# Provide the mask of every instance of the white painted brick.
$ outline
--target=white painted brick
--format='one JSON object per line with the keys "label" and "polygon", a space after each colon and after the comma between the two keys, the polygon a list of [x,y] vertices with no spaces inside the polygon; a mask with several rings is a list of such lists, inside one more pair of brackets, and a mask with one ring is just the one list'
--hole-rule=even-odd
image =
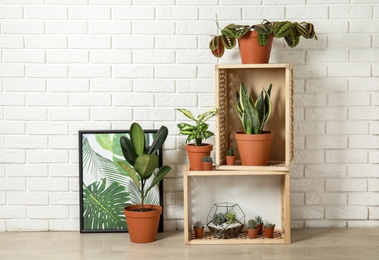
{"label": "white painted brick", "polygon": [[176,54],[176,62],[179,64],[197,64],[201,63],[202,64],[207,63],[211,63],[214,61],[214,57],[209,50],[203,51],[177,51]]}
{"label": "white painted brick", "polygon": [[377,135],[373,136],[375,135],[369,136],[370,135],[365,135],[363,136],[353,136],[349,137],[349,148],[362,148],[375,149],[379,148],[379,136]]}
{"label": "white painted brick", "polygon": [[[25,161],[25,151],[19,150],[0,150],[0,163],[24,163]],[[2,190],[1,187],[0,190]],[[12,187],[13,189],[13,186]]]}
{"label": "white painted brick", "polygon": [[[213,0],[204,1],[200,0],[177,0],[176,3],[177,5],[182,6],[193,6],[191,5],[198,6],[215,5],[217,5],[217,1]],[[139,0],[140,2],[145,0]],[[147,1],[147,2],[151,1],[152,3],[152,0]],[[169,0],[165,0],[167,1]]]}
{"label": "white painted brick", "polygon": [[379,107],[375,107],[371,106],[372,107],[357,107],[349,108],[349,120],[376,120],[378,119],[377,115],[379,114]]}
{"label": "white painted brick", "polygon": [[5,106],[24,106],[25,104],[25,94],[13,93],[3,93],[0,97],[0,105]]}
{"label": "white painted brick", "polygon": [[327,76],[327,67],[324,65],[318,64],[320,65],[295,65],[294,68],[294,77],[298,79],[307,78],[322,78]]}
{"label": "white painted brick", "polygon": [[26,76],[33,78],[58,78],[67,77],[68,75],[68,69],[66,65],[26,65]]}
{"label": "white painted brick", "polygon": [[49,120],[56,121],[74,121],[89,120],[89,109],[87,108],[53,108],[49,109]]}
{"label": "white painted brick", "polygon": [[320,164],[316,165],[306,165],[305,168],[305,176],[308,177],[325,177],[327,178],[332,177],[345,177],[346,175],[347,169],[346,171],[346,166],[342,164]]}
{"label": "white painted brick", "polygon": [[67,151],[64,150],[60,151],[54,150],[56,151],[50,150],[29,150],[31,151],[27,151],[27,161],[30,163],[59,163],[68,162],[68,155]]}
{"label": "white painted brick", "polygon": [[175,33],[175,23],[173,22],[162,22],[158,21],[152,22],[147,22],[137,21],[133,23],[132,28],[133,33],[137,35],[171,35]]}
{"label": "white painted brick", "polygon": [[373,34],[373,47],[379,47],[379,34]]}
{"label": "white painted brick", "polygon": [[365,220],[361,221],[354,220],[352,221],[348,221],[348,227],[351,228],[375,228],[379,226],[379,221],[369,221]]}
{"label": "white painted brick", "polygon": [[69,46],[70,48],[77,49],[109,49],[111,46],[111,40],[109,36],[71,36],[68,38]]}
{"label": "white painted brick", "polygon": [[79,221],[75,220],[50,220],[49,223],[49,230],[54,231],[79,231]]}
{"label": "white painted brick", "polygon": [[326,127],[326,133],[329,134],[347,135],[350,134],[367,134],[369,130],[368,131],[369,128],[368,123],[362,122],[357,122],[352,121],[350,122],[327,122]]}
{"label": "white painted brick", "polygon": [[310,149],[336,149],[340,148],[341,149],[345,148],[346,149],[348,145],[347,137],[341,136],[320,136],[316,137],[306,137],[306,147]]}
{"label": "white painted brick", "polygon": [[179,35],[173,36],[169,35],[165,35],[163,36],[156,36],[155,40],[155,44],[157,49],[167,49],[171,50],[176,49],[187,49],[185,50],[192,49],[196,49],[197,47],[197,37],[195,36],[189,36],[183,35],[177,36]]}
{"label": "white painted brick", "polygon": [[123,64],[128,63],[132,63],[132,52],[130,51],[125,51],[95,50],[91,50],[90,53],[90,59],[91,63],[104,63],[119,64],[117,63]]}
{"label": "white painted brick", "polygon": [[315,221],[305,221],[305,227],[308,228],[346,228],[346,221],[327,220],[317,220]]}
{"label": "white painted brick", "polygon": [[[151,79],[153,80],[147,79],[138,79],[134,80],[134,91],[137,92],[144,92],[165,93],[171,93],[175,92],[175,81],[173,80],[165,80]],[[176,83],[177,85],[180,83]]]}
{"label": "white painted brick", "polygon": [[9,35],[0,35],[0,48],[6,49],[7,48],[17,49],[22,48],[24,47],[24,43],[23,36]]}
{"label": "white painted brick", "polygon": [[301,136],[308,135],[320,135],[324,134],[325,130],[324,131],[325,128],[324,123],[304,123],[296,122],[294,126],[294,131],[296,136],[303,135]]}
{"label": "white painted brick", "polygon": [[49,176],[54,177],[77,177],[78,175],[78,165],[76,164],[50,164],[49,167]]}
{"label": "white painted brick", "polygon": [[185,96],[181,97],[176,94],[170,94],[164,93],[166,94],[157,94],[156,97],[156,104],[154,104],[158,107],[191,107],[196,106],[197,102],[197,95],[195,94],[186,94]]}
{"label": "white painted brick", "polygon": [[337,34],[346,33],[346,35],[349,31],[349,25],[350,21],[346,19],[328,19],[326,20],[318,20],[310,21],[314,24],[316,31],[316,32],[319,38],[319,41],[315,41],[311,40],[312,41],[307,41],[307,43],[316,42],[320,42],[320,44],[325,44],[324,46],[326,47],[326,42],[327,44],[326,38],[319,34]]}
{"label": "white painted brick", "polygon": [[182,178],[166,178],[162,181],[164,181],[164,191],[167,192],[178,191],[182,191],[183,183]]}
{"label": "white painted brick", "polygon": [[44,26],[44,22],[40,21],[3,21],[2,24],[2,32],[5,34],[43,34],[45,31]]}
{"label": "white painted brick", "polygon": [[379,200],[379,193],[375,192],[362,192],[360,193],[350,193],[349,196],[349,205],[367,205],[376,206],[379,204],[377,203]]}
{"label": "white painted brick", "polygon": [[48,79],[47,84],[49,93],[50,92],[88,92],[89,90],[89,80],[87,79]]}
{"label": "white painted brick", "polygon": [[378,32],[378,27],[379,23],[378,19],[358,19],[356,20],[350,20],[350,32],[355,33],[360,33],[364,32],[365,33]]}
{"label": "white painted brick", "polygon": [[367,153],[366,151],[358,150],[341,150],[337,151],[326,151],[326,156],[325,154],[326,162],[337,163],[366,163],[368,158]]}
{"label": "white painted brick", "polygon": [[23,65],[10,65],[6,64],[8,65],[0,65],[0,77],[4,77],[2,78],[9,77],[23,77],[25,74],[24,70],[25,70]]}
{"label": "white painted brick", "polygon": [[2,180],[0,184],[0,190],[5,191],[25,191],[26,189],[26,184],[25,179],[21,178],[2,178]]}
{"label": "white painted brick", "polygon": [[89,6],[83,6],[79,7],[69,7],[68,9],[69,19],[74,20],[106,20],[111,18],[111,9],[112,8],[103,6],[99,7]]}
{"label": "white painted brick", "polygon": [[370,5],[336,5],[330,7],[330,16],[332,19],[339,18],[346,18],[350,19],[359,18],[371,18],[372,16],[372,6]]}
{"label": "white painted brick", "polygon": [[4,90],[8,92],[34,92],[34,91],[38,92],[45,91],[46,89],[46,83],[44,79],[5,79],[3,80],[4,84]]}
{"label": "white painted brick", "polygon": [[[156,19],[159,20],[196,20],[199,18],[199,12],[197,7],[157,7],[156,10]],[[209,8],[209,9],[205,7],[201,9],[200,13],[200,19],[208,19],[203,15],[201,13],[203,10],[209,15],[214,9]],[[234,8],[230,8],[229,10],[228,8],[229,14],[234,13]],[[236,19],[240,19],[240,16],[236,18]],[[221,17],[221,12],[220,14],[220,19]],[[213,18],[215,17],[212,14]]]}
{"label": "white painted brick", "polygon": [[183,205],[166,205],[164,208],[165,213],[164,211],[165,216],[169,219],[183,219],[184,216]]}
{"label": "white painted brick", "polygon": [[113,37],[112,38],[112,47],[115,49],[129,49],[127,50],[134,49],[153,49],[154,47],[154,37],[152,36],[115,36]]}
{"label": "white painted brick", "polygon": [[26,20],[27,19],[36,19],[40,20],[49,19],[67,19],[67,8],[62,6],[25,6],[24,11]]}
{"label": "white painted brick", "polygon": [[27,102],[28,106],[50,107],[55,106],[53,107],[60,106],[68,106],[68,95],[66,94],[52,94],[46,93],[42,94],[32,93],[27,95]]}
{"label": "white painted brick", "polygon": [[328,74],[333,77],[343,77],[362,76],[370,76],[371,74],[371,69],[370,64],[329,64],[328,67]]}
{"label": "white painted brick", "polygon": [[25,134],[25,123],[23,122],[9,122],[1,121],[0,124],[0,134],[6,135],[7,134],[17,135],[18,134]]}
{"label": "white painted brick", "polygon": [[[253,19],[251,18],[262,20],[268,18],[266,17],[270,17],[270,20],[280,20],[285,18],[285,7],[283,6],[256,6],[252,7],[246,7],[242,8],[243,19],[248,20]],[[232,19],[234,20],[239,18],[234,18],[226,16],[225,19]],[[228,8],[226,9],[221,9],[223,10],[227,12]],[[214,15],[210,18],[214,20]]]}
{"label": "white painted brick", "polygon": [[70,218],[73,219],[79,220],[80,214],[79,206],[78,205],[76,206],[72,206],[68,207],[70,211]]}
{"label": "white painted brick", "polygon": [[7,176],[12,177],[47,177],[48,175],[48,166],[45,164],[8,164],[6,168],[7,168]]}
{"label": "white painted brick", "polygon": [[[46,4],[53,5],[84,5],[88,4],[88,0],[45,0]],[[91,1],[94,2],[93,0]]]}
{"label": "white painted brick", "polygon": [[379,122],[375,121],[377,122],[373,121],[375,122],[370,122],[370,134],[379,134]]}
{"label": "white painted brick", "polygon": [[367,164],[363,165],[357,164],[352,164],[347,166],[348,168],[348,176],[351,177],[379,177],[379,165],[373,164]]}
{"label": "white painted brick", "polygon": [[352,179],[327,179],[326,182],[326,190],[329,191],[333,191],[344,192],[351,191],[355,192],[362,191],[367,191],[367,180],[365,179],[361,179],[356,178]]}
{"label": "white painted brick", "polygon": [[70,94],[70,106],[81,106],[85,107],[104,106],[110,106],[111,104],[111,95],[107,94],[92,94],[85,93],[87,94]]}
{"label": "white painted brick", "polygon": [[115,106],[120,107],[153,107],[155,104],[155,99],[154,95],[150,94],[137,94],[131,93],[133,94],[117,94],[112,96],[112,104]]}
{"label": "white painted brick", "polygon": [[6,147],[12,149],[32,149],[47,148],[47,137],[29,136],[20,136],[16,137],[6,137]]}
{"label": "white painted brick", "polygon": [[306,108],[305,111],[305,119],[308,120],[316,121],[327,120],[346,120],[347,118],[347,109],[345,108],[331,107],[327,107],[323,108]]}
{"label": "white painted brick", "polygon": [[7,195],[7,200],[9,205],[48,205],[49,201],[48,200],[48,193],[44,192],[28,192],[22,191],[24,192],[8,192]]}
{"label": "white painted brick", "polygon": [[[77,133],[79,132],[77,131],[86,129],[99,130],[108,130],[113,128],[111,128],[111,124],[108,120],[107,122],[70,122],[69,127],[69,133],[73,135],[79,134]],[[126,128],[122,128],[120,129],[124,129]]]}
{"label": "white painted brick", "polygon": [[[328,6],[322,5],[324,6],[319,6],[314,5],[310,6],[287,6],[286,9],[286,19],[297,19],[299,18],[299,14],[301,14],[301,19],[324,19],[328,18],[329,9]],[[302,20],[298,21],[301,22]]]}
{"label": "white painted brick", "polygon": [[91,116],[92,120],[110,121],[115,121],[132,120],[133,118],[132,113],[132,109],[130,108],[92,108],[91,111]]}
{"label": "white painted brick", "polygon": [[[68,191],[68,180],[65,178],[55,178],[47,179],[49,178],[44,179],[36,178],[30,178],[27,184],[29,192],[30,191]],[[42,193],[40,194],[45,194],[45,195],[47,199],[47,193]],[[36,194],[33,192],[31,192],[31,194]]]}
{"label": "white painted brick", "polygon": [[0,19],[22,19],[23,17],[23,8],[19,6],[0,6]]}
{"label": "white painted brick", "polygon": [[171,51],[158,51],[154,50],[156,51],[137,51],[133,52],[133,63],[138,64],[170,64],[174,63],[175,59],[175,53]]}
{"label": "white painted brick", "polygon": [[0,218],[3,219],[19,219],[26,218],[26,207],[18,206],[4,206],[0,207]]}
{"label": "white painted brick", "polygon": [[213,80],[207,80],[195,79],[193,80],[177,80],[176,82],[176,86],[177,92],[182,93],[213,93],[214,91],[214,84]]}
{"label": "white painted brick", "polygon": [[302,151],[298,150],[300,151],[295,151],[295,162],[298,163],[323,163],[324,161],[324,153],[321,151]]}
{"label": "white painted brick", "polygon": [[69,218],[69,209],[65,206],[47,206],[49,207],[43,206],[28,206],[27,209],[27,217],[31,219],[65,219]]}
{"label": "white painted brick", "polygon": [[305,149],[305,137],[295,137],[294,140],[294,149]]}
{"label": "white painted brick", "polygon": [[87,34],[88,32],[88,23],[85,21],[47,21],[46,24],[46,33],[49,34],[62,34],[66,35],[75,34]]}
{"label": "white painted brick", "polygon": [[154,76],[154,67],[150,65],[138,65],[132,64],[134,65],[112,65],[112,73],[114,77],[118,78],[122,77],[131,78],[153,78]]}
{"label": "white painted brick", "polygon": [[361,61],[366,62],[364,61],[370,62],[370,61],[374,62],[377,61],[377,57],[379,57],[379,50],[377,49],[369,49],[365,48],[367,49],[361,49],[351,50],[350,53],[350,60],[354,62],[358,62]]}
{"label": "white painted brick", "polygon": [[23,231],[48,231],[49,229],[48,221],[46,220],[31,220],[27,219],[29,220],[8,220],[6,223],[6,230],[10,232]]}
{"label": "white painted brick", "polygon": [[371,191],[379,191],[379,179],[369,179],[369,186],[368,190]]}
{"label": "white painted brick", "polygon": [[65,36],[46,36],[37,35],[33,36],[25,36],[25,44],[26,48],[31,49],[54,49],[58,48],[62,49],[67,48],[68,44],[67,43],[67,37]]}
{"label": "white painted brick", "polygon": [[154,7],[137,7],[130,6],[126,7],[118,7],[113,9],[113,19],[119,20],[117,19],[129,20],[133,20],[131,21],[138,20],[153,20],[155,17],[155,11]]}
{"label": "white painted brick", "polygon": [[176,22],[176,33],[182,35],[208,35],[213,33],[216,34],[217,32],[217,28],[214,21],[210,22],[196,21],[198,22],[192,21],[190,22]]}
{"label": "white painted brick", "polygon": [[356,34],[334,34],[328,35],[328,47],[331,48],[359,48],[370,47],[371,43],[371,36],[367,34],[360,34],[354,33]]}
{"label": "white painted brick", "polygon": [[366,106],[370,105],[370,94],[368,93],[340,93],[336,94],[328,94],[328,105],[343,106],[353,106],[355,105]]}
{"label": "white painted brick", "polygon": [[[80,187],[79,180],[78,178],[70,178],[69,181],[69,187],[70,191],[78,192],[80,191]],[[76,159],[78,156],[79,155],[76,155]]]}
{"label": "white painted brick", "polygon": [[343,193],[330,193],[320,192],[318,193],[307,193],[306,196],[306,205],[337,205],[339,206],[343,205],[347,205],[347,194]]}
{"label": "white painted brick", "polygon": [[298,219],[304,219],[308,220],[315,219],[323,219],[324,217],[324,207],[318,206],[292,206],[291,209],[291,219],[295,220]]}
{"label": "white painted brick", "polygon": [[369,207],[369,219],[379,219],[379,207]]}
{"label": "white painted brick", "polygon": [[[270,63],[279,63],[284,61],[290,63],[304,63],[306,59],[306,52],[303,50],[273,50],[272,54],[270,57]],[[301,48],[299,45],[299,49]]]}
{"label": "white painted brick", "polygon": [[91,90],[95,92],[131,92],[132,90],[132,80],[128,79],[115,79],[111,78],[113,79],[91,79]]}
{"label": "white painted brick", "polygon": [[306,204],[303,202],[305,201],[304,198],[304,193],[296,193],[292,192],[290,196],[291,201],[291,205],[302,205]]}
{"label": "white painted brick", "polygon": [[69,65],[69,73],[70,77],[77,78],[103,78],[110,77],[111,75],[111,69],[109,65]]}
{"label": "white painted brick", "polygon": [[52,149],[67,149],[65,150],[77,149],[78,147],[77,137],[70,137],[72,136],[67,137],[57,136],[53,136],[49,138],[49,148]]}
{"label": "white painted brick", "polygon": [[89,23],[90,33],[94,35],[123,34],[131,34],[131,26],[132,26],[131,22],[123,21],[93,21]]}
{"label": "white painted brick", "polygon": [[175,120],[175,111],[171,108],[168,109],[164,108],[147,108],[145,109],[141,108],[138,108],[134,109],[134,120],[139,121],[151,121],[149,120],[156,121],[171,121]]}
{"label": "white painted brick", "polygon": [[307,60],[306,58],[307,63],[323,63],[344,62],[348,62],[349,56],[349,51],[346,49],[331,49],[327,50],[309,50],[307,53]]}
{"label": "white painted brick", "polygon": [[325,210],[325,215],[326,219],[367,219],[368,214],[368,210],[367,207],[355,206],[327,206]]}
{"label": "white painted brick", "polygon": [[377,106],[379,105],[379,93],[372,93],[371,97],[372,101],[372,105]]}
{"label": "white painted brick", "polygon": [[87,50],[48,50],[46,54],[48,63],[87,63],[89,60],[89,55]]}
{"label": "white painted brick", "polygon": [[188,65],[163,65],[156,68],[156,77],[159,78],[195,78],[197,73],[197,71],[196,66]]}
{"label": "white painted brick", "polygon": [[369,151],[369,163],[379,163],[379,151]]}
{"label": "white painted brick", "polygon": [[294,177],[291,181],[291,190],[294,191],[304,192],[305,191],[309,192],[310,191],[323,191],[324,189],[324,180],[322,179],[311,178],[307,179],[306,178],[294,179]]}
{"label": "white painted brick", "polygon": [[304,176],[304,165],[299,164],[295,164],[291,169],[291,177],[296,178],[303,178]]}
{"label": "white painted brick", "polygon": [[306,91],[309,92],[324,92],[322,93],[329,92],[340,92],[347,91],[348,82],[346,79],[340,78],[320,78],[318,79],[310,79],[306,80]]}
{"label": "white painted brick", "polygon": [[77,204],[79,200],[79,193],[75,192],[51,192],[49,195],[49,200],[52,206],[53,205],[77,205]]}
{"label": "white painted brick", "polygon": [[313,94],[295,94],[294,99],[294,103],[296,107],[303,107],[322,106],[326,106],[326,94],[317,94],[311,93]]}
{"label": "white painted brick", "polygon": [[29,5],[40,4],[38,5],[44,4],[44,1],[42,0],[3,0],[2,3],[5,4],[15,4],[13,5],[20,4],[31,4]]}
{"label": "white painted brick", "polygon": [[202,107],[214,107],[215,102],[215,98],[214,94],[203,94],[198,97],[198,105]]}

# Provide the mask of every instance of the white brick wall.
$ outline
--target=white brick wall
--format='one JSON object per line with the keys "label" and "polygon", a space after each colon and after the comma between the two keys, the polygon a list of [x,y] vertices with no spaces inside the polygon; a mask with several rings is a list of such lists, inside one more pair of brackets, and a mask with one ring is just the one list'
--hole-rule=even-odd
{"label": "white brick wall", "polygon": [[326,0],[159,0],[1,0],[0,6],[0,231],[79,230],[79,196],[77,131],[87,129],[126,129],[134,121],[139,121],[145,126],[158,128],[162,124],[169,126],[170,134],[165,146],[165,162],[173,166],[173,170],[165,180],[165,229],[183,229],[183,197],[182,169],[187,160],[184,150],[184,138],[178,135],[176,123],[184,119],[173,110],[177,107],[187,107],[198,113],[214,106],[214,67],[216,63],[240,63],[236,50],[230,51],[220,61],[213,57],[208,49],[210,35],[217,33],[215,18],[216,12],[221,26],[231,22],[254,23],[266,19],[308,20],[315,24],[319,42],[302,40],[299,46],[291,50],[284,45],[282,40],[275,40],[271,62],[293,63],[295,70],[295,163],[291,177],[292,227],[362,227],[379,226],[379,10],[378,1]]}

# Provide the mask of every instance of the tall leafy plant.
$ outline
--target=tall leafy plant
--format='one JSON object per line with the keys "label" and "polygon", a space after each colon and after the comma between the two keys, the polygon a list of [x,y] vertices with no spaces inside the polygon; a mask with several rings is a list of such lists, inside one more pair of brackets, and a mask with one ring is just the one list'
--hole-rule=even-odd
{"label": "tall leafy plant", "polygon": [[[124,136],[120,138],[120,143],[123,155],[128,163],[121,161],[118,162],[121,167],[127,172],[132,179],[141,195],[141,211],[144,211],[144,203],[147,196],[151,189],[160,182],[171,169],[169,166],[163,166],[159,168],[159,161],[156,151],[162,146],[166,139],[168,134],[168,130],[167,127],[163,126],[159,129],[153,142],[150,146],[146,145],[145,135],[141,126],[137,123],[132,123],[130,131],[130,138]],[[154,177],[150,185],[146,182],[154,173]],[[154,172],[158,167],[158,173]]]}

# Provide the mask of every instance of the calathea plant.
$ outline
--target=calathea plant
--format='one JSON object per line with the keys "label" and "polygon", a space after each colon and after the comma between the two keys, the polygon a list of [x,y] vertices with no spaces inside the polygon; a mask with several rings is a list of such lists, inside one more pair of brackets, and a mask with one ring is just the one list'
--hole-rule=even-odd
{"label": "calathea plant", "polygon": [[[128,163],[121,161],[118,162],[121,167],[127,172],[132,179],[141,195],[141,211],[144,211],[144,202],[147,195],[152,188],[160,182],[163,178],[172,168],[168,166],[163,166],[159,168],[159,162],[158,156],[156,155],[156,151],[162,146],[166,139],[168,134],[168,130],[167,127],[163,126],[159,129],[151,145],[146,144],[145,135],[141,126],[137,123],[132,123],[130,130],[130,139],[124,135],[120,139],[120,143],[123,155]],[[146,181],[154,174],[154,178],[149,185]],[[157,174],[155,172],[158,167],[159,169]]]}

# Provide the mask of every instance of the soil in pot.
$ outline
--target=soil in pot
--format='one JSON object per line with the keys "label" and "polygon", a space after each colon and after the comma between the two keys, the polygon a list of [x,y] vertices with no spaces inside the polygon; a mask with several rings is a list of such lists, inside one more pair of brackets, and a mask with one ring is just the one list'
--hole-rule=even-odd
{"label": "soil in pot", "polygon": [[196,146],[192,144],[188,144],[186,145],[186,149],[188,154],[190,166],[190,170],[197,170],[201,171],[203,169],[202,162],[202,158],[205,156],[210,156],[210,154],[213,148],[213,144],[205,144],[205,143],[200,146]]}
{"label": "soil in pot", "polygon": [[269,61],[273,39],[273,34],[269,34],[269,40],[268,44],[264,46],[260,46],[258,42],[258,33],[255,31],[251,31],[247,33],[247,34],[240,38],[238,40],[240,52],[241,60],[243,64],[269,63]]}

